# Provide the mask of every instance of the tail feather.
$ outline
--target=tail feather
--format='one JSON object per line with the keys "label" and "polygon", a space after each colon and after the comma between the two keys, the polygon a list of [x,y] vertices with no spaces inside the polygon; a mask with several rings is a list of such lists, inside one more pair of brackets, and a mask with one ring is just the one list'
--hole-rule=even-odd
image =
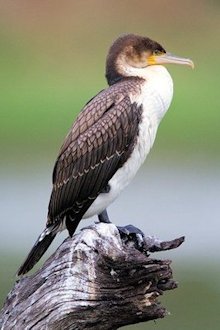
{"label": "tail feather", "polygon": [[55,237],[57,232],[55,231],[51,231],[46,228],[39,237],[34,245],[23,263],[18,270],[17,274],[18,276],[26,274],[28,271],[32,269],[46,251],[52,242]]}

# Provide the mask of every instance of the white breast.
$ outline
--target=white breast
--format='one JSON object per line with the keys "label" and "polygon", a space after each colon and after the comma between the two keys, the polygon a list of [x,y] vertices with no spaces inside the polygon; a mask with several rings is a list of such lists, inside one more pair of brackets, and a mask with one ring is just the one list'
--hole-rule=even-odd
{"label": "white breast", "polygon": [[131,181],[144,161],[154,142],[156,134],[160,121],[168,109],[172,99],[173,91],[173,86],[172,79],[167,70],[162,66],[149,66],[141,76],[145,79],[145,83],[143,83],[141,92],[139,95],[135,94],[130,96],[132,102],[136,102],[138,106],[142,105],[143,109],[142,116],[142,120],[139,127],[139,134],[137,139],[137,143],[130,157],[123,166],[115,174],[109,182],[110,188],[110,192],[100,194],[85,214],[83,218],[87,218],[100,213],[105,209],[117,198],[120,193]]}

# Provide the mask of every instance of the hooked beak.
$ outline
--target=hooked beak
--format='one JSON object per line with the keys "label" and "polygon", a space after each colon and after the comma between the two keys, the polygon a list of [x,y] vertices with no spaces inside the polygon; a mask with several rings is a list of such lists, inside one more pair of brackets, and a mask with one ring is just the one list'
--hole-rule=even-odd
{"label": "hooked beak", "polygon": [[194,64],[192,60],[174,55],[173,55],[169,53],[164,53],[166,54],[158,55],[152,55],[148,58],[147,63],[148,61],[148,65],[160,65],[172,63],[174,64],[187,65],[191,67],[192,69],[194,68]]}

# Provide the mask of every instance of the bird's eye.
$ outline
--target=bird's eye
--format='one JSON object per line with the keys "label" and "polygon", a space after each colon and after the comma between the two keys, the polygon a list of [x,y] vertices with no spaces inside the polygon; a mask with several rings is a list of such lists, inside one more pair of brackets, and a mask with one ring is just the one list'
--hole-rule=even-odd
{"label": "bird's eye", "polygon": [[155,50],[154,53],[154,55],[162,55],[163,53],[163,52],[159,50]]}

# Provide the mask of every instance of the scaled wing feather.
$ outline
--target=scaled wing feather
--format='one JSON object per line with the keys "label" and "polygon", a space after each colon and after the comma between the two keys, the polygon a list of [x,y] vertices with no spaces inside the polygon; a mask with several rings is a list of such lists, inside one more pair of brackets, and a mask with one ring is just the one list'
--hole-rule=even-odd
{"label": "scaled wing feather", "polygon": [[138,124],[140,120],[141,110],[135,103],[131,103],[129,96],[123,94],[118,102],[118,94],[108,89],[102,92],[89,102],[79,115],[75,122],[62,147],[55,166],[53,176],[53,188],[49,205],[48,220],[48,226],[60,219],[69,212],[72,218],[81,218],[98,195],[106,186],[119,167],[121,167],[132,151],[133,146],[138,133]]}

